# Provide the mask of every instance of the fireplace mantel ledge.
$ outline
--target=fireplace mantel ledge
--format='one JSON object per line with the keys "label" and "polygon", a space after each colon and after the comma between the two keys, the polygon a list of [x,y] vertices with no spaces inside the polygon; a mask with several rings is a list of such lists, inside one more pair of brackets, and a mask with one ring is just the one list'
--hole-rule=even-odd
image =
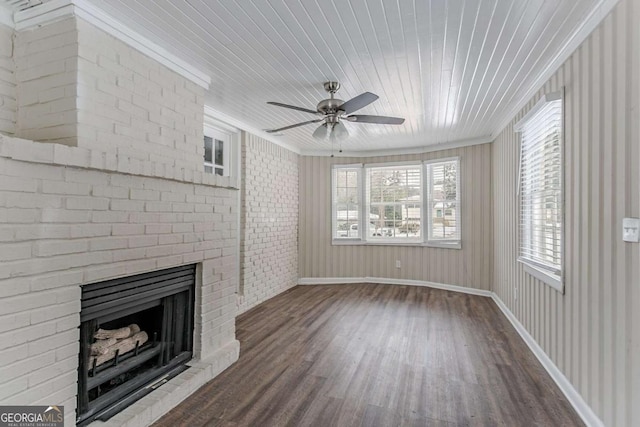
{"label": "fireplace mantel ledge", "polygon": [[239,190],[239,179],[230,177],[224,177],[195,170],[189,170],[162,163],[141,160],[122,155],[77,147],[73,147],[55,143],[33,141],[0,134],[0,157],[25,162],[74,167],[105,172],[110,172],[170,180],[187,183]]}

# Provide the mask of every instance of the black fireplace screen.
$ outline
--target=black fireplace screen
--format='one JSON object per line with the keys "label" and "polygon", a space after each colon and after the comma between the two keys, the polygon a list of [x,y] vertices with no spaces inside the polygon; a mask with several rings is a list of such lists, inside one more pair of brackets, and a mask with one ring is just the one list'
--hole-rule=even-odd
{"label": "black fireplace screen", "polygon": [[192,357],[194,291],[195,287],[195,265],[189,265],[82,286],[77,423],[81,427],[95,420],[104,421],[186,369],[185,363]]}

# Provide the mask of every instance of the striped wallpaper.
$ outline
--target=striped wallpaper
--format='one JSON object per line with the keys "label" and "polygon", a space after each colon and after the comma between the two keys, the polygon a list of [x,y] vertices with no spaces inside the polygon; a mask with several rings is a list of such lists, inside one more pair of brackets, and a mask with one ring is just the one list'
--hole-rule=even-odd
{"label": "striped wallpaper", "polygon": [[[299,278],[331,278],[370,277],[417,280],[464,286],[488,290],[491,282],[491,213],[490,190],[491,152],[490,143],[462,148],[458,148],[427,153],[398,156],[358,158],[339,158],[302,156],[300,162],[300,201]],[[462,227],[462,250],[407,246],[356,246],[346,245],[332,246],[331,241],[331,164],[336,163],[379,163],[412,160],[425,160],[460,156]],[[402,266],[399,270],[395,266],[396,260],[400,260]]]}
{"label": "striped wallpaper", "polygon": [[[640,0],[623,0],[497,138],[492,147],[492,189],[494,237],[495,241],[493,263],[495,291],[570,381],[606,426],[638,426],[640,420],[640,245],[622,242],[622,217],[629,216],[640,217],[639,129],[640,69]],[[542,94],[558,90],[565,87],[565,295],[561,294],[529,276],[517,261],[518,233],[518,206],[516,193],[519,141],[512,127],[535,103]]]}

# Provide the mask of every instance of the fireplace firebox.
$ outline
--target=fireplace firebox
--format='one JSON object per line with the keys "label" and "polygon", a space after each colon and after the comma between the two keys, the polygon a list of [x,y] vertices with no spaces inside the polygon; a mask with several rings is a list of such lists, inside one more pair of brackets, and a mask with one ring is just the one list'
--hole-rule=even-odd
{"label": "fireplace firebox", "polygon": [[106,420],[188,368],[185,363],[192,358],[195,279],[196,265],[188,265],[82,286],[79,367],[78,373],[77,426],[84,426],[95,420]]}

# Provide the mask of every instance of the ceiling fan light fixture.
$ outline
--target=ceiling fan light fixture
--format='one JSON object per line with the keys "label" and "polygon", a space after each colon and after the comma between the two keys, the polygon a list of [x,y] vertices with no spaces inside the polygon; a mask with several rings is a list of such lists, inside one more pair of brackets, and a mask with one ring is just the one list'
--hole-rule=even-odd
{"label": "ceiling fan light fixture", "polygon": [[348,137],[349,135],[348,131],[343,123],[339,121],[340,122],[338,122],[334,124],[330,134],[330,138],[333,140],[337,141],[338,140],[342,140]]}
{"label": "ceiling fan light fixture", "polygon": [[327,123],[323,123],[313,132],[312,137],[318,139],[323,140],[328,138],[329,134],[329,129],[327,125]]}

